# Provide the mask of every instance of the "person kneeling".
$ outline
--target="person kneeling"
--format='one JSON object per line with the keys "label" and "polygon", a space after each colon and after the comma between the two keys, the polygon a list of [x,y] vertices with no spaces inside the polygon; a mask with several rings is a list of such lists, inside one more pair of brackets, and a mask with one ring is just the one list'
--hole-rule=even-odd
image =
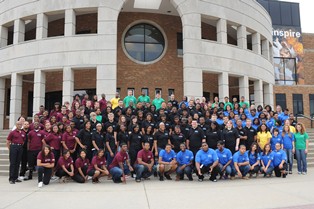
{"label": "person kneeling", "polygon": [[109,173],[106,167],[106,160],[104,154],[105,154],[104,150],[100,149],[99,149],[97,153],[98,154],[94,156],[91,163],[88,168],[87,172],[89,176],[92,176],[92,182],[95,183],[99,183],[99,178],[104,176],[109,175]]}
{"label": "person kneeling", "polygon": [[73,180],[79,183],[85,183],[88,179],[87,170],[90,163],[89,164],[89,159],[86,158],[86,154],[87,155],[85,150],[81,150],[79,154],[79,156],[75,162],[75,174],[73,178]]}
{"label": "person kneeling", "polygon": [[197,152],[196,155],[195,160],[195,164],[197,172],[198,178],[199,178],[198,181],[202,182],[204,178],[204,175],[202,174],[209,173],[211,175],[209,179],[210,180],[214,182],[218,181],[216,179],[216,178],[219,172],[218,163],[218,158],[217,154],[213,149],[209,148],[207,143],[202,143],[202,149]]}
{"label": "person kneeling", "polygon": [[192,174],[192,165],[194,157],[192,151],[186,149],[186,145],[183,143],[181,143],[180,146],[181,151],[178,152],[177,157],[178,167],[176,172],[177,174],[176,181],[183,180],[184,178],[184,174],[186,174],[189,180],[192,181],[193,181]]}
{"label": "person kneeling", "polygon": [[268,178],[271,177],[272,171],[273,173],[273,152],[271,152],[271,148],[270,144],[266,144],[264,147],[263,151],[261,155],[261,172],[265,175],[263,176]]}
{"label": "person kneeling", "polygon": [[55,158],[54,155],[51,150],[50,146],[47,145],[43,147],[41,153],[40,151],[37,157],[38,175],[38,186],[40,189],[43,185],[48,185],[50,181],[52,175],[52,171],[54,167],[55,162]]}
{"label": "person kneeling", "polygon": [[281,177],[286,178],[286,171],[287,165],[286,160],[287,162],[287,156],[285,152],[281,149],[281,145],[280,143],[276,143],[275,147],[276,149],[277,150],[273,151],[273,161],[275,176],[277,177]]}
{"label": "person kneeling", "polygon": [[148,178],[153,174],[154,170],[154,158],[153,154],[150,150],[150,143],[145,141],[143,149],[138,152],[137,157],[137,162],[136,160],[135,165],[136,179],[135,177],[136,182],[140,182],[141,180],[141,178],[147,179]]}
{"label": "person kneeling", "polygon": [[216,152],[219,159],[219,165],[218,163],[220,178],[224,177],[224,179],[228,179],[228,175],[233,176],[234,176],[234,168],[233,170],[231,166],[232,164],[232,155],[231,151],[227,148],[224,147],[224,142],[222,141],[218,141],[217,143],[217,147]]}
{"label": "person kneeling", "polygon": [[157,169],[159,176],[159,180],[162,181],[165,179],[163,177],[165,176],[167,180],[172,180],[172,177],[171,179],[170,174],[174,172],[176,170],[177,166],[176,158],[176,154],[172,149],[170,144],[167,144],[165,148],[165,150],[161,150],[159,154],[159,158],[158,162]]}
{"label": "person kneeling", "polygon": [[69,178],[74,176],[74,171],[73,160],[70,156],[70,152],[69,150],[65,150],[63,153],[63,156],[59,158],[57,167],[56,168],[56,177],[57,175],[60,179],[60,183],[65,183]]}
{"label": "person kneeling", "polygon": [[248,154],[246,151],[246,146],[244,145],[240,145],[239,151],[237,152],[233,155],[233,159],[234,167],[238,175],[238,177],[245,179],[250,179],[246,176],[250,170],[250,166],[249,161]]}

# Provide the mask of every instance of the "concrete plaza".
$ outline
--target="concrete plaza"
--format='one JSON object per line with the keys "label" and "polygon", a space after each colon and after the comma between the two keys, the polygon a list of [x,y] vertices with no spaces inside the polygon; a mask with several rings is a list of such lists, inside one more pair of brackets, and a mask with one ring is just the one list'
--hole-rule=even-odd
{"label": "concrete plaza", "polygon": [[127,184],[115,184],[105,178],[101,179],[101,183],[95,185],[90,182],[84,184],[80,184],[72,182],[61,184],[57,181],[53,182],[49,185],[42,188],[37,188],[37,180],[28,181],[11,185],[8,182],[7,177],[0,177],[0,208],[10,208],[24,209],[43,208],[47,209],[54,208],[68,208],[83,209],[100,207],[109,209],[113,208],[117,209],[121,208],[128,209],[134,208],[141,209],[154,209],[169,208],[173,209],[178,208],[182,209],[189,208],[231,208],[235,209],[280,208],[300,208],[305,209],[314,208],[314,170],[312,167],[306,175],[299,175],[295,172],[293,175],[289,175],[286,179],[273,177],[269,179],[262,178],[246,180],[238,179],[233,181],[227,180],[222,180],[215,183],[207,180],[203,182],[198,182],[195,177],[193,182],[185,181],[177,182],[173,180],[161,182],[157,179],[153,178],[144,182],[137,183],[131,178],[127,180]]}

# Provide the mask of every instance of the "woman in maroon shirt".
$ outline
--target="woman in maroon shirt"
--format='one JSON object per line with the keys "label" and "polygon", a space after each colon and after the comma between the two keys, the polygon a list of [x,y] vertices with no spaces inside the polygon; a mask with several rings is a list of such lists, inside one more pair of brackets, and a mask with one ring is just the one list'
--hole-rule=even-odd
{"label": "woman in maroon shirt", "polygon": [[99,149],[97,153],[98,154],[94,156],[91,163],[88,168],[87,172],[89,176],[92,176],[93,182],[94,183],[99,183],[99,178],[103,176],[109,175],[109,173],[106,167],[106,160],[104,154],[104,150],[100,149]]}
{"label": "woman in maroon shirt", "polygon": [[55,158],[50,146],[47,145],[43,147],[41,153],[40,151],[37,157],[38,175],[38,186],[40,189],[43,185],[48,185],[50,181],[52,175],[52,171],[55,164]]}
{"label": "woman in maroon shirt", "polygon": [[64,150],[69,150],[70,153],[73,160],[76,160],[76,149],[77,143],[75,139],[76,133],[75,134],[72,130],[72,127],[69,125],[67,125],[65,129],[66,130],[64,134],[62,135],[62,139],[61,143],[62,143]]}
{"label": "woman in maroon shirt", "polygon": [[55,157],[55,161],[58,162],[59,159],[61,154],[61,144],[62,136],[57,125],[53,125],[52,128],[52,132],[45,137],[44,140],[46,144],[50,146],[53,153]]}
{"label": "woman in maroon shirt", "polygon": [[73,180],[79,183],[85,183],[87,180],[88,179],[87,170],[90,164],[89,161],[90,160],[86,158],[86,152],[85,150],[81,150],[79,154],[79,156],[75,162],[75,174],[73,178]]}
{"label": "woman in maroon shirt", "polygon": [[73,177],[74,175],[74,171],[73,160],[70,156],[70,151],[68,150],[66,150],[63,152],[63,156],[59,158],[58,163],[56,169],[56,177],[57,175],[60,179],[60,183],[61,182],[65,183],[68,177]]}

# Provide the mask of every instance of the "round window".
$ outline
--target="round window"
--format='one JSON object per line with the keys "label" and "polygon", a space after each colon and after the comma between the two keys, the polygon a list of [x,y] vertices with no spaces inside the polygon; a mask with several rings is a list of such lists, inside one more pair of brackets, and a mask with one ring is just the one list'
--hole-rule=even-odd
{"label": "round window", "polygon": [[125,33],[124,40],[124,44],[125,50],[128,56],[136,62],[146,63],[150,63],[156,61],[160,58],[163,53],[165,49],[165,40],[163,35],[161,31],[153,25],[145,23],[140,23],[142,24],[137,24],[133,26]]}

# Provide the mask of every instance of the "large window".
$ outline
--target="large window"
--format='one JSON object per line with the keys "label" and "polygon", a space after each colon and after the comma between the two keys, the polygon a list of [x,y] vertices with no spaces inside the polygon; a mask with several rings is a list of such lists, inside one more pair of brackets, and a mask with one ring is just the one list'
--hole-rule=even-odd
{"label": "large window", "polygon": [[310,94],[309,96],[310,110],[310,115],[313,116],[314,116],[314,94]]}
{"label": "large window", "polygon": [[283,108],[281,109],[286,109],[286,94],[277,94],[275,95],[276,101],[276,106],[279,105]]}
{"label": "large window", "polygon": [[303,95],[301,94],[293,94],[293,110],[294,114],[304,114],[303,107]]}
{"label": "large window", "polygon": [[[278,85],[295,85],[296,83],[297,78],[296,75],[296,59],[294,58],[290,58],[276,57],[274,58],[275,78],[275,83]],[[289,54],[290,53],[289,51],[285,52],[285,50],[281,50],[281,52],[280,52],[282,56],[285,56],[285,53]]]}
{"label": "large window", "polygon": [[144,63],[144,64],[158,60],[162,55],[165,49],[165,40],[163,35],[159,29],[153,25],[144,23],[145,24],[138,24],[131,27],[126,33],[124,38],[124,42],[125,50],[128,56],[133,60]]}
{"label": "large window", "polygon": [[182,33],[177,33],[177,55],[182,56],[183,54],[183,37]]}

